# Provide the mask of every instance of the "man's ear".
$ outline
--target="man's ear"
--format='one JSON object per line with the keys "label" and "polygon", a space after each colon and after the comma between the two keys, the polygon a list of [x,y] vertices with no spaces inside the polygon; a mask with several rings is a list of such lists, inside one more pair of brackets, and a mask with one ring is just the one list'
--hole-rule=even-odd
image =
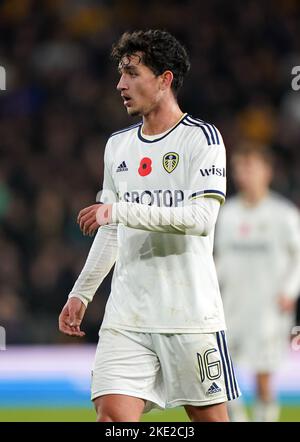
{"label": "man's ear", "polygon": [[168,70],[161,74],[161,89],[164,90],[165,90],[171,87],[171,86],[174,76],[172,72],[173,71]]}

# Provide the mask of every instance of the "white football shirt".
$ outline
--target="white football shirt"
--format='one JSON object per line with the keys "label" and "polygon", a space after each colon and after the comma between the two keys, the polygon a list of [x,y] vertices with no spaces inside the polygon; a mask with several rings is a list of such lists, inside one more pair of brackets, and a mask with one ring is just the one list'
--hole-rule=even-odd
{"label": "white football shirt", "polygon": [[295,299],[300,292],[300,221],[298,209],[287,200],[271,191],[260,203],[253,207],[247,206],[241,197],[237,196],[229,199],[225,206],[221,208],[216,228],[216,245],[218,274],[222,292],[229,337],[232,341],[239,340],[246,349],[248,340],[258,346],[267,339],[273,338],[273,345],[277,346],[276,337],[288,332],[286,324],[290,324],[289,315],[281,313],[278,303],[278,295],[284,295]]}
{"label": "white football shirt", "polygon": [[[150,231],[129,227],[121,223],[118,226],[118,254],[112,282],[111,292],[107,304],[102,328],[118,328],[142,332],[187,333],[212,332],[225,329],[223,308],[212,254],[214,229],[206,236],[193,235],[193,229],[184,232],[164,233],[154,228]],[[181,207],[193,204],[198,198],[211,197],[222,203],[225,199],[226,185],[226,161],[225,148],[219,131],[212,125],[185,114],[182,118],[172,129],[155,137],[143,136],[141,123],[137,124],[113,134],[108,141],[105,152],[105,166],[103,190],[101,202],[110,203],[120,201],[115,206],[124,209],[125,203],[130,203],[169,208]]]}

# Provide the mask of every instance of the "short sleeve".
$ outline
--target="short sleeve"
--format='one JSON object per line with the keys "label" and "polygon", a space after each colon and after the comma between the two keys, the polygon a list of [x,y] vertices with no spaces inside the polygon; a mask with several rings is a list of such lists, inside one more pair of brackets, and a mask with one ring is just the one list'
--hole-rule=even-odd
{"label": "short sleeve", "polygon": [[111,150],[110,139],[108,141],[105,148],[104,159],[104,175],[103,186],[102,190],[100,194],[99,202],[107,204],[112,204],[118,201],[117,193],[115,187],[113,180],[111,170],[112,172],[111,165]]}
{"label": "short sleeve", "polygon": [[226,153],[224,143],[221,134],[213,125],[206,124],[196,129],[193,139],[193,153],[190,165],[190,192],[187,199],[191,202],[198,198],[205,197],[215,198],[223,205],[226,195]]}

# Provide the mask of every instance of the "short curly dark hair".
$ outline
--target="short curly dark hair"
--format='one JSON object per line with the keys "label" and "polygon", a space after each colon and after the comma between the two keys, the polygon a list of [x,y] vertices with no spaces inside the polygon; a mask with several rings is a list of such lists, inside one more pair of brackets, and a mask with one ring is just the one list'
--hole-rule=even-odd
{"label": "short curly dark hair", "polygon": [[190,68],[190,61],[186,50],[181,43],[178,42],[176,38],[167,31],[157,30],[149,30],[145,31],[139,30],[131,33],[125,32],[121,37],[117,43],[113,45],[111,56],[119,64],[124,56],[129,56],[137,52],[142,52],[142,63],[151,69],[156,76],[160,75],[167,70],[172,71],[173,75],[172,90],[176,96],[183,83],[183,80]]}

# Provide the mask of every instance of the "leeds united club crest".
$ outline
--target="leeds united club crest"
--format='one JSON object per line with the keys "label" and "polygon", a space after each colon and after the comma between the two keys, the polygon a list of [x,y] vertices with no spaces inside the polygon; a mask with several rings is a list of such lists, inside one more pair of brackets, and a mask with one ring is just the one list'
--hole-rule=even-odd
{"label": "leeds united club crest", "polygon": [[163,166],[165,170],[169,173],[173,172],[177,166],[179,161],[179,156],[177,153],[173,152],[169,152],[163,156]]}

